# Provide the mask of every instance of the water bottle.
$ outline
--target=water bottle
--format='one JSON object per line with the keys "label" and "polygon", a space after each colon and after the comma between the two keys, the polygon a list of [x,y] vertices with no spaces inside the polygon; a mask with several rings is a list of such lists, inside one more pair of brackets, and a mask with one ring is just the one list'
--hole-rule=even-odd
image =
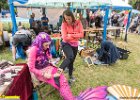
{"label": "water bottle", "polygon": [[33,100],[38,100],[38,95],[36,89],[33,89]]}

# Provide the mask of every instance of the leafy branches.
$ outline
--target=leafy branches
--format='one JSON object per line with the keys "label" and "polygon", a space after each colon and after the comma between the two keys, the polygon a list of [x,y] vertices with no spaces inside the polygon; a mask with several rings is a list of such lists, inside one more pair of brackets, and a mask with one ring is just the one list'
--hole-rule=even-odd
{"label": "leafy branches", "polygon": [[8,2],[7,0],[0,0],[0,11],[1,13],[1,9],[9,9]]}

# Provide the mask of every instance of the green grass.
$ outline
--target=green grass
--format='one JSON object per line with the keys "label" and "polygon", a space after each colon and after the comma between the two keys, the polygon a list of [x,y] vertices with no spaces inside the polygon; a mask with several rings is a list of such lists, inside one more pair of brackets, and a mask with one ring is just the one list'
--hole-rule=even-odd
{"label": "green grass", "polygon": [[[93,66],[87,67],[87,66],[79,56],[78,55],[75,62],[75,66],[74,64],[76,70],[74,72],[74,76],[75,76],[77,80],[76,81],[72,86],[71,89],[74,95],[78,95],[80,91],[82,91],[89,87],[94,87],[103,85],[110,86],[116,84],[128,85],[132,87],[134,87],[140,89],[140,35],[133,34],[129,34],[128,37],[127,49],[131,51],[132,52],[129,56],[127,60],[120,60],[116,62],[116,64],[106,67],[108,66]],[[11,52],[9,49],[5,49],[2,51],[0,51],[0,60],[2,59],[6,59],[12,61],[12,57]],[[55,92],[48,96],[46,100],[61,100],[61,97],[60,97],[58,92],[56,90]],[[14,63],[19,63],[24,62],[26,61],[20,60],[19,60]],[[113,42],[117,43],[118,39]],[[44,94],[45,92],[48,89],[44,89]]]}
{"label": "green grass", "polygon": [[[4,22],[3,25],[3,30],[10,32],[11,32],[12,28],[12,23],[10,22]],[[22,26],[26,28],[29,28],[30,24],[29,26],[29,23],[25,22],[22,22]],[[18,23],[17,24],[18,26]]]}

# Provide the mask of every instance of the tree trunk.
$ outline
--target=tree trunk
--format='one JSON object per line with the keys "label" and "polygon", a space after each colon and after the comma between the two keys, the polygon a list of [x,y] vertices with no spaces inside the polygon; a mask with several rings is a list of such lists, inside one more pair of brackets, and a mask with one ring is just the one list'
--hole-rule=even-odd
{"label": "tree trunk", "polygon": [[140,10],[140,1],[139,1],[137,2],[136,3],[136,9]]}

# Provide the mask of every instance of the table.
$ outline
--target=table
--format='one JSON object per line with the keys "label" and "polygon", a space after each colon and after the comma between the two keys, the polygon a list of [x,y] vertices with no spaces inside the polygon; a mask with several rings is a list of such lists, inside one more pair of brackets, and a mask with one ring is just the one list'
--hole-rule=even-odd
{"label": "table", "polygon": [[[99,32],[104,30],[104,28],[97,28],[93,27],[95,28],[89,28],[83,30],[86,32]],[[116,27],[112,26],[114,27],[107,27],[107,31],[111,31],[123,29],[125,28],[121,27]]]}
{"label": "table", "polygon": [[31,81],[31,78],[29,70],[27,64],[16,64],[19,65],[23,65],[24,66],[22,70],[17,74],[19,75],[15,77],[12,83],[9,88],[5,94],[7,96],[20,96],[20,100],[31,100],[32,99],[32,95],[33,85]]}
{"label": "table", "polygon": [[[86,36],[97,36],[98,34],[103,32],[104,28],[97,28],[93,27],[95,28],[90,28],[84,29],[84,32],[86,32]],[[106,30],[108,31],[112,31],[121,30],[121,31],[123,35],[123,29],[125,28],[121,27],[113,27],[115,26],[111,27],[109,25],[109,28],[108,26]],[[116,36],[116,35],[115,34],[115,36]]]}

